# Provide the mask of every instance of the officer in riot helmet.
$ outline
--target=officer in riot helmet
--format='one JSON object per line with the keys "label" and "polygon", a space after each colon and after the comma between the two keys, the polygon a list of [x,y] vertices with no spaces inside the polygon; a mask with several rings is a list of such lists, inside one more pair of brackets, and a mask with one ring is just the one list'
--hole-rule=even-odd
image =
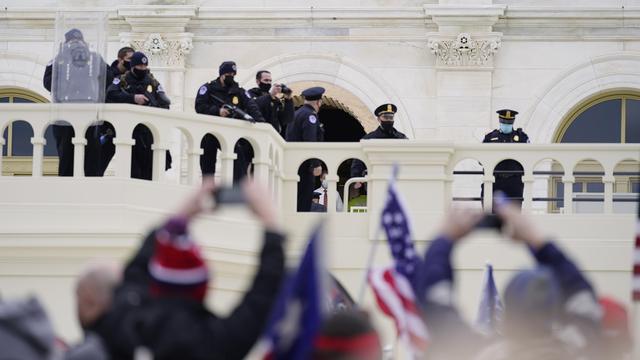
{"label": "officer in riot helmet", "polygon": [[266,122],[270,123],[278,133],[279,132],[284,138],[287,125],[293,120],[294,112],[294,108],[292,96],[292,90],[284,84],[272,84],[272,76],[270,72],[266,70],[257,71],[256,78],[257,87],[248,90],[249,95],[255,100]]}
{"label": "officer in riot helmet", "polygon": [[[493,185],[493,192],[497,191],[501,191],[517,205],[521,207],[523,194],[523,186],[522,177],[524,170],[521,164],[511,158],[500,162],[495,168],[494,173],[495,181]],[[496,129],[485,135],[483,143],[529,143],[529,137],[520,127],[514,130],[513,125],[518,112],[510,109],[497,110],[499,121],[499,129]],[[484,192],[484,184],[481,185],[481,198],[483,198]]]}
{"label": "officer in riot helmet", "polygon": [[[43,86],[52,93],[52,102],[57,103],[94,103],[103,102],[106,87],[113,79],[112,72],[100,55],[90,50],[81,31],[75,28],[65,32],[65,40],[60,46],[59,52],[46,66],[43,78]],[[75,134],[72,125],[62,119],[54,122],[52,127],[59,159],[58,176],[73,176],[74,146],[71,141]],[[98,140],[104,130],[102,124],[90,125],[87,131],[87,144],[85,151],[84,171],[86,176],[101,176],[104,171],[101,166],[101,146]]]}
{"label": "officer in riot helmet", "polygon": [[[237,73],[237,64],[232,61],[225,61],[219,67],[219,76],[215,79],[202,85],[198,91],[195,102],[196,113],[216,116],[240,119],[255,122],[261,122],[265,121],[256,103],[242,87],[234,80]],[[234,183],[238,182],[247,175],[254,155],[252,147],[248,141],[241,138],[235,145],[234,152],[238,155],[234,162],[234,171],[233,175]],[[209,134],[201,140],[201,147],[204,151],[200,158],[200,165],[203,176],[214,176],[217,152],[219,144],[216,138]]]}
{"label": "officer in riot helmet", "polygon": [[[107,103],[125,103],[169,109],[171,103],[162,86],[148,70],[148,59],[143,52],[134,52],[130,61],[131,69],[113,80],[107,91]],[[132,157],[131,174],[132,178],[151,180],[152,176],[153,151],[151,147],[153,140],[153,135],[146,126],[139,124],[134,128],[133,135],[135,142],[132,151]],[[171,155],[167,150],[165,170],[171,168]]]}

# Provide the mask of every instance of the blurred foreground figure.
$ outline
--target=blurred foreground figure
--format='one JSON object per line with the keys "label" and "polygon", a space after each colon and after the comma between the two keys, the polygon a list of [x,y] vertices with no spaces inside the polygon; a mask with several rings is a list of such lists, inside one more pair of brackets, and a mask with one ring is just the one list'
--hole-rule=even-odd
{"label": "blurred foreground figure", "polygon": [[382,350],[380,340],[376,331],[371,324],[367,314],[354,310],[338,311],[326,319],[319,334],[314,343],[314,351],[313,360],[378,360],[382,358]]}
{"label": "blurred foreground figure", "polygon": [[267,191],[252,183],[243,183],[243,195],[249,207],[265,227],[263,245],[254,279],[241,301],[228,317],[218,317],[206,308],[204,302],[207,293],[210,272],[198,246],[188,232],[188,225],[193,218],[204,211],[210,202],[214,188],[213,181],[209,179],[204,181],[203,186],[184,206],[182,210],[173,216],[161,227],[153,231],[147,236],[138,252],[126,266],[122,283],[116,289],[112,306],[95,330],[104,340],[113,359],[133,359],[135,352],[151,354],[155,360],[168,359],[244,359],[264,327],[284,273],[283,237],[277,220],[277,212],[270,199],[264,196]]}
{"label": "blurred foreground figure", "polygon": [[537,264],[535,268],[518,272],[509,283],[504,293],[505,314],[499,332],[503,334],[489,339],[473,331],[464,323],[452,302],[453,272],[451,264],[451,254],[455,245],[476,226],[483,215],[479,213],[467,212],[452,213],[446,221],[440,234],[431,244],[415,280],[416,294],[421,301],[431,338],[428,355],[430,359],[490,359],[494,360],[511,359],[598,359],[609,358],[603,354],[601,326],[601,309],[597,302],[594,289],[573,262],[551,241],[544,237],[536,226],[519,213],[519,207],[506,203],[503,196],[496,196],[496,210],[504,225],[505,235],[527,246]]}

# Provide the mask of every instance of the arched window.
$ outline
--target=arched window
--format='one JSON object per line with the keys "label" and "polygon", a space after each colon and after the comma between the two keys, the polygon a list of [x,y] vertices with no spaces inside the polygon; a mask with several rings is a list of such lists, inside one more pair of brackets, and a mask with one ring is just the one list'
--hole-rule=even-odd
{"label": "arched window", "polygon": [[587,101],[570,114],[558,131],[555,142],[566,143],[640,143],[640,95],[628,93],[619,93],[598,97]]}
{"label": "arched window", "polygon": [[[569,114],[559,128],[555,138],[555,142],[562,143],[640,143],[640,92],[629,92],[625,91],[606,94],[591,98],[578,105],[574,111]],[[603,174],[599,164],[586,160],[579,163],[574,170],[575,181],[573,185],[574,198],[598,196],[604,192],[604,185],[601,178]],[[614,171],[615,181],[614,192],[619,197],[640,193],[640,161],[628,160],[619,164]],[[562,197],[564,191],[560,176],[552,176],[551,197]],[[622,210],[631,203],[617,202],[614,195],[614,212],[618,207]],[[579,206],[587,207],[592,205],[583,203]],[[554,164],[552,170],[557,170],[558,164]]]}
{"label": "arched window", "polygon": [[[2,148],[2,155],[4,158],[2,171],[4,175],[31,175],[31,166],[32,148],[30,139],[33,135],[31,127],[24,121],[14,121],[1,131],[6,144]],[[48,100],[36,93],[22,88],[2,88],[0,91],[0,103],[46,103]],[[47,144],[44,149],[44,175],[53,175],[57,174],[57,153],[51,127],[45,133]]]}

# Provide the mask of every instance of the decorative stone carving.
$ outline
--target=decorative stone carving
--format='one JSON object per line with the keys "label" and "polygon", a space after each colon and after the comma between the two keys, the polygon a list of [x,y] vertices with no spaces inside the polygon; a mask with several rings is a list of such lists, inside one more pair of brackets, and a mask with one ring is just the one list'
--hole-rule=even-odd
{"label": "decorative stone carving", "polygon": [[454,39],[433,39],[429,40],[428,45],[431,52],[438,57],[438,61],[441,65],[452,66],[479,66],[490,65],[490,61],[493,56],[498,50],[501,43],[499,38],[487,39],[474,39],[467,33],[461,33]]}
{"label": "decorative stone carving", "polygon": [[184,68],[185,62],[187,56],[193,48],[192,38],[193,34],[187,33],[177,34],[173,36],[167,35],[164,36],[158,33],[152,33],[145,37],[144,34],[135,34],[135,36],[123,36],[121,42],[124,46],[131,46],[144,52],[149,57],[151,64],[155,67],[173,67]]}

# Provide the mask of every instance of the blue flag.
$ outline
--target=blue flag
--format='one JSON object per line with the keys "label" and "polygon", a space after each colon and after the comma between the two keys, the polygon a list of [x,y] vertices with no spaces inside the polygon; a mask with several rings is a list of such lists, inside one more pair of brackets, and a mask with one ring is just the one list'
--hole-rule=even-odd
{"label": "blue flag", "polygon": [[496,334],[503,316],[504,308],[497,290],[493,275],[493,269],[491,264],[486,264],[483,287],[476,322],[476,328],[486,335],[491,335]]}
{"label": "blue flag", "polygon": [[273,309],[263,340],[267,349],[263,359],[308,359],[313,346],[314,340],[321,326],[323,318],[323,284],[324,270],[319,252],[322,225],[320,223],[315,229],[308,244],[304,255],[297,270],[290,276],[284,284]]}

